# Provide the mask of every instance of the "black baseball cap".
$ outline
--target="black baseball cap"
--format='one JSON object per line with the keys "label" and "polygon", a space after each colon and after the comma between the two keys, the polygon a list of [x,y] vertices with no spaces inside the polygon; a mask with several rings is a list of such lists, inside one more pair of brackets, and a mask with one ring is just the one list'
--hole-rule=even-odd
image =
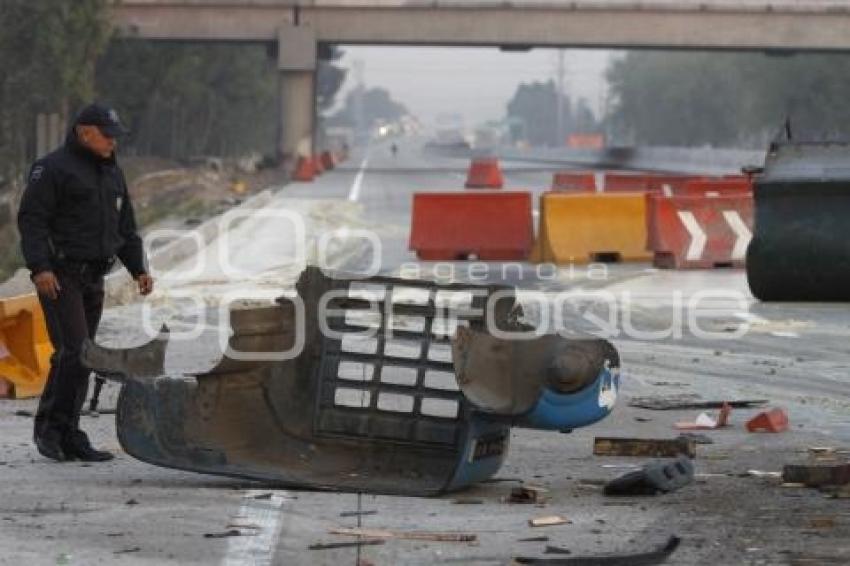
{"label": "black baseball cap", "polygon": [[121,137],[126,135],[130,132],[121,124],[117,111],[109,107],[99,103],[92,103],[81,110],[74,121],[76,125],[96,125],[104,135],[108,137],[115,138]]}

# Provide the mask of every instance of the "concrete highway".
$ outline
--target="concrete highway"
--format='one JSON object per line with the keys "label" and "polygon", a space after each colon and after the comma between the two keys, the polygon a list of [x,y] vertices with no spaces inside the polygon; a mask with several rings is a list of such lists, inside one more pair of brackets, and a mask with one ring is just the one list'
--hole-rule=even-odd
{"label": "concrete highway", "polygon": [[[489,264],[488,281],[517,285],[530,322],[541,321],[540,295],[550,299],[565,291],[597,292],[607,300],[578,304],[564,313],[570,331],[599,333],[602,319],[613,320],[608,336],[622,353],[622,393],[612,417],[569,435],[514,429],[508,459],[497,480],[457,494],[428,499],[304,491],[153,467],[120,452],[112,415],[83,418],[95,444],[119,453],[115,461],[106,464],[52,463],[39,456],[31,442],[31,419],[15,413],[34,411],[35,401],[9,401],[0,406],[0,478],[4,486],[0,509],[0,564],[201,564],[205,565],[510,564],[514,557],[564,557],[545,553],[547,545],[568,549],[572,556],[649,551],[676,534],[683,540],[669,564],[850,564],[850,511],[845,502],[804,487],[782,487],[776,474],[784,464],[809,461],[811,446],[850,450],[850,306],[843,304],[760,304],[750,296],[742,270],[683,272],[654,270],[647,264],[609,264],[594,273],[585,266],[560,269],[555,277],[542,277],[533,264],[523,264],[503,277],[501,264]],[[469,278],[469,262],[419,263],[407,248],[412,193],[419,191],[462,190],[468,161],[427,153],[419,142],[407,140],[393,157],[386,142],[353,152],[348,162],[311,182],[278,188],[266,210],[297,212],[304,220],[309,248],[322,233],[342,228],[371,230],[380,237],[382,273]],[[705,400],[762,399],[788,410],[792,428],[783,434],[748,434],[742,425],[756,410],[733,410],[731,428],[707,432],[713,443],[698,446],[695,483],[667,496],[612,498],[603,497],[599,481],[611,479],[642,463],[643,459],[592,456],[594,436],[674,437],[673,423],[696,418],[696,410],[654,411],[627,406],[633,396],[697,394]],[[209,266],[185,278],[161,274],[161,287],[151,300],[152,326],[166,320],[177,331],[199,314],[216,312],[216,297],[234,290],[259,299],[290,291],[301,264],[293,259],[292,232],[272,213],[236,224],[229,242],[217,241],[197,255],[213,258],[225,247],[251,276],[237,281]],[[346,540],[328,530],[355,526],[396,530],[459,531],[477,534],[478,543],[388,540],[384,545],[309,551],[310,544]],[[169,374],[207,370],[220,353],[213,329],[205,328],[198,340],[173,342],[167,361]],[[130,344],[145,340],[139,305],[124,305],[106,312],[98,340],[106,344]],[[503,163],[507,189],[531,190],[536,197],[550,186],[552,171],[533,164]],[[334,267],[357,270],[370,262],[356,237],[335,247],[331,260]],[[541,505],[508,504],[504,498],[521,482],[547,488],[548,501]],[[696,297],[709,290],[729,296],[700,314],[697,327],[687,321]],[[529,518],[561,514],[569,524],[532,529]],[[179,298],[194,294],[204,299],[194,310],[181,307]],[[101,405],[113,408],[118,386],[109,384]]]}

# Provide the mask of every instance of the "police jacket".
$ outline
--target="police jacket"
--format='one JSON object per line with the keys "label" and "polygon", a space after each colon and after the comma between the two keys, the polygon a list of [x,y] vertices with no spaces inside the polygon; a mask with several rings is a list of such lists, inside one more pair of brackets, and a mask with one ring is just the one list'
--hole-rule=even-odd
{"label": "police jacket", "polygon": [[19,209],[18,222],[24,259],[32,274],[54,269],[61,261],[98,262],[117,257],[134,277],[146,272],[145,260],[142,241],[138,234],[135,219],[124,176],[114,157],[104,159],[81,145],[73,128],[68,134],[64,146],[35,162],[32,167]]}

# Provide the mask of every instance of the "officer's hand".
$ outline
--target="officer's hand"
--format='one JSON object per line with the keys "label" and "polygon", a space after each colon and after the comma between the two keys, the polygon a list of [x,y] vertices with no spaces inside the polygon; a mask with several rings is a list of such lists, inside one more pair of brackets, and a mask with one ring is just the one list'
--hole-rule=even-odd
{"label": "officer's hand", "polygon": [[154,285],[154,281],[152,277],[148,274],[140,274],[136,279],[139,289],[139,293],[142,295],[146,295],[150,294],[153,290]]}
{"label": "officer's hand", "polygon": [[37,289],[38,293],[52,300],[55,300],[61,290],[58,280],[52,271],[42,271],[35,275],[32,279]]}

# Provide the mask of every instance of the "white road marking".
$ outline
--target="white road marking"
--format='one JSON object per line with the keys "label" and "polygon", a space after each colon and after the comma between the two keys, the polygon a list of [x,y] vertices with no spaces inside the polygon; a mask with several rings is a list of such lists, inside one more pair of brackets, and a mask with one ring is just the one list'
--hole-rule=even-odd
{"label": "white road marking", "polygon": [[766,324],[770,322],[769,320],[753,313],[749,312],[741,311],[743,312],[734,313],[734,317],[744,320],[748,322],[760,324]]}
{"label": "white road marking", "polygon": [[732,259],[737,260],[744,259],[748,245],[752,237],[752,233],[746,225],[737,211],[731,210],[726,210],[722,212],[726,221],[737,237],[732,252]]}
{"label": "white road marking", "polygon": [[[739,312],[734,314],[735,317],[745,321],[750,324],[764,325],[768,325],[772,322],[770,320],[755,314],[748,312]],[[801,336],[797,333],[792,331],[783,331],[777,330],[767,332],[773,336],[783,338],[798,338]]]}
{"label": "white road marking", "polygon": [[798,333],[790,331],[773,331],[769,333],[775,337],[792,338],[799,338],[800,336]]}
{"label": "white road marking", "polygon": [[239,524],[251,526],[241,536],[228,537],[228,544],[226,553],[222,562],[222,566],[272,566],[281,526],[282,508],[284,501],[291,498],[290,493],[283,491],[274,491],[268,499],[257,499],[257,496],[270,492],[258,490],[253,490],[246,493],[237,517]]}
{"label": "white road marking", "polygon": [[697,221],[692,212],[688,211],[678,211],[678,216],[691,237],[691,241],[686,255],[686,259],[691,261],[701,259],[707,240],[706,234]]}
{"label": "white road marking", "polygon": [[369,159],[369,154],[368,151],[363,160],[352,184],[348,197],[348,201],[356,202],[359,198],[366,167],[367,167]]}

